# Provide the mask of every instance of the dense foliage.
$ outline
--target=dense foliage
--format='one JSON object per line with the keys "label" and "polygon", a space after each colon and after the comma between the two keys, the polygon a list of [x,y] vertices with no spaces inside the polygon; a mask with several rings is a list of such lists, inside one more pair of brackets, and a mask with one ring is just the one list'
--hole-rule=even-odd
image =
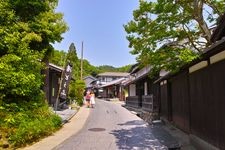
{"label": "dense foliage", "polygon": [[61,50],[62,51],[54,50],[49,60],[50,62],[54,64],[63,68],[65,66],[65,62],[67,54],[65,51]]}
{"label": "dense foliage", "polygon": [[72,74],[72,78],[77,79],[75,80],[79,79],[81,74],[80,73],[80,61],[77,55],[76,48],[74,44],[75,43],[71,43],[71,44],[68,51],[65,62],[69,62],[73,67]]}
{"label": "dense foliage", "polygon": [[7,134],[6,137],[9,137],[9,141],[16,146],[37,139],[41,136],[49,134],[59,126],[60,119],[54,115],[49,111],[44,99],[43,92],[41,88],[43,85],[43,75],[41,75],[41,71],[44,67],[45,63],[42,62],[49,60],[47,59],[53,51],[52,43],[61,41],[62,37],[61,34],[67,30],[67,26],[62,19],[62,14],[54,12],[57,5],[58,0],[47,0],[43,1],[37,0],[0,0],[0,116],[0,134]]}
{"label": "dense foliage", "polygon": [[38,101],[34,102],[32,101],[28,102],[22,101],[24,102],[6,104],[6,103],[2,104],[0,107],[0,122],[1,126],[0,127],[1,135],[4,140],[8,140],[14,147],[26,146],[25,145],[33,142],[38,140],[41,137],[46,136],[51,134],[57,129],[61,126],[61,118],[53,113],[53,112],[49,110],[48,106],[42,101]]}
{"label": "dense foliage", "polygon": [[[54,8],[56,7],[57,1],[50,0],[44,1],[35,1],[27,0],[29,1],[17,0],[6,0],[4,1],[0,1],[0,55],[1,58],[0,61],[0,97],[6,102],[16,102],[20,100],[27,100],[25,101],[35,100],[39,97],[41,84],[42,84],[42,76],[40,75],[40,71],[43,66],[40,60],[44,60],[50,53],[53,49],[51,43],[62,40],[61,34],[66,31],[66,27],[64,22],[62,20],[62,15],[54,12]],[[37,97],[33,96],[36,95]]]}
{"label": "dense foliage", "polygon": [[100,69],[95,66],[92,65],[88,62],[89,61],[84,59],[83,62],[83,75],[84,77],[90,75],[94,76],[94,77],[98,74],[100,73]]}
{"label": "dense foliage", "polygon": [[70,94],[74,93],[75,99],[77,104],[80,106],[83,104],[83,93],[85,88],[85,84],[83,80],[76,80],[76,81],[72,83],[74,84],[73,88],[70,89]]}
{"label": "dense foliage", "polygon": [[65,61],[71,63],[73,67],[72,72],[72,80],[69,87],[69,94],[68,94],[70,99],[75,100],[78,105],[82,105],[83,101],[83,91],[85,87],[85,84],[83,80],[81,80],[80,60],[78,58],[75,45],[73,44],[75,43],[71,43],[67,56]]}
{"label": "dense foliage", "polygon": [[143,0],[139,0],[139,8],[133,11],[133,19],[124,26],[125,30],[128,33],[127,38],[130,44],[129,45],[132,49],[131,53],[137,55],[138,55],[138,62],[143,65],[150,64],[156,72],[162,69],[173,71],[178,69],[181,65],[185,64],[190,61],[197,57],[202,51],[206,47],[211,44],[210,42],[212,26],[215,25],[217,17],[221,16],[225,8],[224,1],[213,0],[211,1],[195,0],[191,1],[187,0],[159,0],[155,1]]}
{"label": "dense foliage", "polygon": [[104,65],[96,67],[99,69],[99,72],[128,72],[130,70],[131,66],[132,65],[128,65],[120,67],[117,68],[112,66],[107,65]]}

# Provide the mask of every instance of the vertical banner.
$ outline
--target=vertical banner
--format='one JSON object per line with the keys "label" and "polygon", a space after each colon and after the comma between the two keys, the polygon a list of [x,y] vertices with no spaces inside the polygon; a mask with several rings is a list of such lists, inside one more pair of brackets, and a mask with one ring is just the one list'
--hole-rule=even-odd
{"label": "vertical banner", "polygon": [[64,99],[64,101],[67,97],[69,87],[70,79],[71,81],[72,71],[72,65],[69,63],[68,63],[65,68],[62,78],[61,87],[60,94],[59,98],[60,96],[60,99]]}

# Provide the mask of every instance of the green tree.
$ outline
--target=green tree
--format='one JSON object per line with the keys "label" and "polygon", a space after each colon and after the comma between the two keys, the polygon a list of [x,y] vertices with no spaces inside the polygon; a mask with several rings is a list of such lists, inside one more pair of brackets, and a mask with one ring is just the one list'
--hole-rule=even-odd
{"label": "green tree", "polygon": [[66,58],[66,62],[70,62],[72,65],[73,66],[72,77],[76,80],[80,78],[80,61],[77,55],[76,48],[74,44],[75,43],[71,43],[71,45],[69,47],[68,53]]}
{"label": "green tree", "polygon": [[63,51],[54,50],[54,51],[50,58],[50,62],[58,66],[63,67],[65,66],[65,62],[67,55],[67,53],[66,52],[62,50]]}
{"label": "green tree", "polygon": [[118,72],[129,72],[129,70],[130,70],[132,65],[130,64],[128,65],[127,65],[117,68]]}
{"label": "green tree", "polygon": [[170,0],[158,0],[154,2],[146,0],[139,0],[139,8],[133,11],[133,20],[124,25],[125,31],[128,33],[127,38],[129,42],[129,45],[132,49],[131,54],[138,55],[137,59],[142,65],[151,64],[156,72],[161,69],[172,70],[176,70],[182,65],[190,61],[200,54],[205,47],[211,44],[210,42],[211,34],[211,26],[215,24],[217,18],[221,15],[224,10],[225,6],[223,1],[219,1],[215,0],[211,1],[195,0],[176,0],[178,1]]}
{"label": "green tree", "polygon": [[75,99],[76,103],[81,106],[83,103],[83,93],[85,88],[85,84],[83,80],[77,79],[79,80],[73,81],[72,82],[70,85],[70,90],[69,94],[70,98]]}
{"label": "green tree", "polygon": [[77,55],[76,48],[74,44],[75,43],[71,43],[69,50],[67,54],[66,61],[67,62],[71,63],[73,67],[72,72],[72,77],[73,79],[70,84],[69,91],[69,98],[71,99],[75,99],[78,105],[81,105],[83,101],[83,91],[85,87],[85,85],[84,81],[80,79],[80,61]]}
{"label": "green tree", "polygon": [[84,59],[83,62],[83,75],[84,77],[90,75],[92,75],[94,78],[98,73],[99,75],[100,70],[98,69],[99,68],[92,65],[88,62],[89,61]]}
{"label": "green tree", "polygon": [[57,41],[58,43],[62,38],[61,34],[67,30],[67,27],[62,18],[62,14],[54,12],[57,5],[58,0],[46,0],[42,1],[38,0],[0,0],[0,125],[0,132],[3,136],[2,138],[6,138],[15,146],[25,145],[38,139],[42,136],[49,135],[59,127],[60,127],[61,121],[59,117],[53,114],[52,114],[44,100],[43,92],[41,88],[43,85],[43,76],[40,71],[45,67],[43,62],[47,62],[49,57],[53,50],[52,44]]}
{"label": "green tree", "polygon": [[115,72],[116,70],[116,68],[112,66],[108,65],[100,65],[102,66],[98,66],[98,69],[102,72]]}
{"label": "green tree", "polygon": [[[39,60],[46,60],[50,53],[52,52],[53,48],[51,44],[62,39],[61,34],[67,30],[66,24],[62,21],[62,14],[53,12],[57,4],[57,0],[48,0],[44,1],[32,0],[7,0],[1,1],[0,2],[0,69],[0,93],[0,97],[5,99],[3,101],[35,100],[41,97],[40,94],[41,93],[40,88],[42,84],[42,76],[40,75],[40,71],[43,66],[42,62]],[[33,96],[36,95],[37,97]]]}

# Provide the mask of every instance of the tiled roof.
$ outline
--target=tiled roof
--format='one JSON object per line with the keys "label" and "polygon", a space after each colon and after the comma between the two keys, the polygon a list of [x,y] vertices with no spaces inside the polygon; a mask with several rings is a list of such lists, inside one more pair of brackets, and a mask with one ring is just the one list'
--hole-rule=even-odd
{"label": "tiled roof", "polygon": [[63,68],[58,66],[51,63],[49,63],[49,68],[53,69],[59,72],[62,72],[64,69]]}
{"label": "tiled roof", "polygon": [[107,84],[100,86],[100,88],[104,87],[108,87],[108,86],[120,84],[121,82],[125,80],[125,78],[119,78],[121,79],[114,80],[110,82],[107,83]]}
{"label": "tiled roof", "polygon": [[95,77],[91,76],[87,76],[83,78],[84,80],[88,78],[91,78],[93,80],[97,80]]}
{"label": "tiled roof", "polygon": [[104,72],[106,73],[101,73],[96,76],[107,76],[120,77],[125,77],[129,75],[129,73],[121,72]]}

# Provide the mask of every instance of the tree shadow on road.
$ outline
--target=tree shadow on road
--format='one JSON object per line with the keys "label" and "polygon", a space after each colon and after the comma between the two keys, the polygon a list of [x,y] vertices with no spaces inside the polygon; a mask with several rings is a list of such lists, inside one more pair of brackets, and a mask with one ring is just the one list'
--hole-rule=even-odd
{"label": "tree shadow on road", "polygon": [[142,120],[132,120],[134,121],[129,121],[123,124],[117,124],[121,126],[135,125],[149,125],[147,123]]}
{"label": "tree shadow on road", "polygon": [[147,150],[163,150],[168,149],[158,141],[159,140],[155,138],[151,131],[151,129],[144,121],[140,120],[135,120],[133,121],[129,121],[123,124],[118,124],[121,128],[122,129],[114,130],[109,134],[111,134],[115,136],[117,140],[116,143],[119,149],[128,150],[136,149]]}

